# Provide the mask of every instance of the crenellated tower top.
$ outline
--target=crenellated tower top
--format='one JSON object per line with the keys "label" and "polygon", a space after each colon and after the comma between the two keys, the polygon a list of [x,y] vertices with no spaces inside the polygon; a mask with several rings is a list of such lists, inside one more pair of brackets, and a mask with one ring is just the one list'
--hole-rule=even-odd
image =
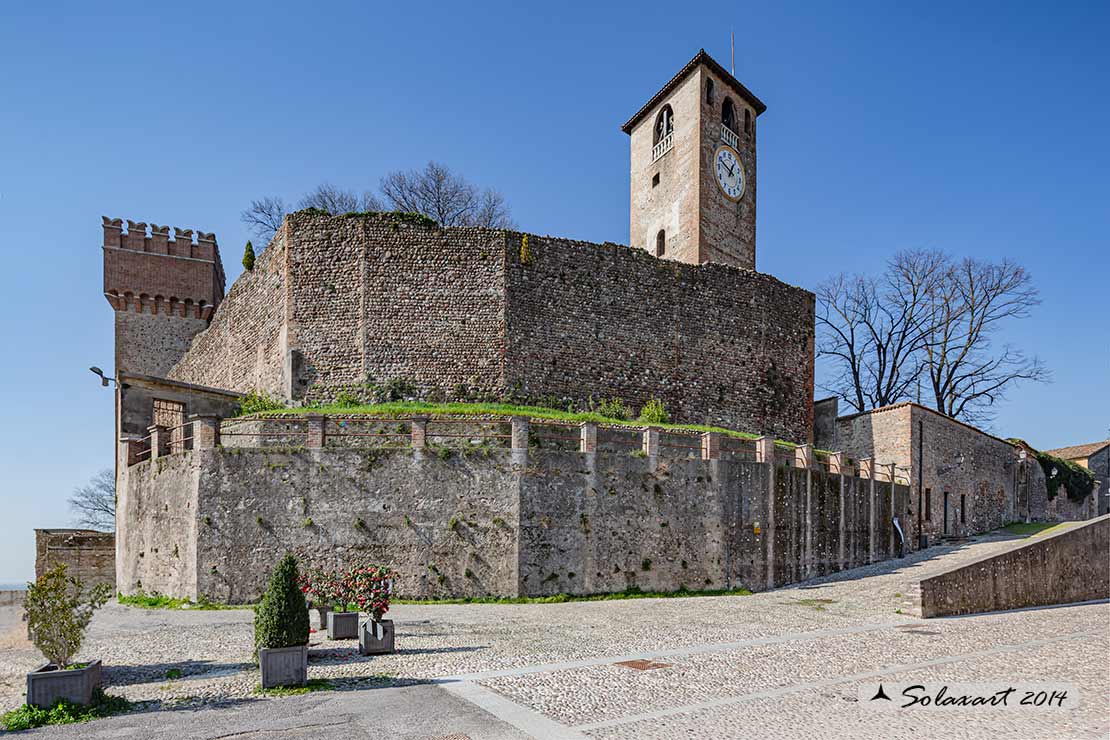
{"label": "crenellated tower top", "polygon": [[169,226],[151,224],[148,235],[146,223],[128,220],[125,232],[122,219],[103,218],[104,295],[115,310],[115,350],[116,372],[164,377],[188,349],[194,336],[205,329],[224,296],[225,278],[214,233],[198,232],[194,240],[194,230],[174,228],[172,240]]}
{"label": "crenellated tower top", "polygon": [[123,231],[123,220],[103,217],[104,293],[115,310],[209,320],[224,296],[225,277],[214,233],[197,231],[195,242],[193,230],[173,227],[173,239],[170,238],[170,227],[151,223],[149,236],[146,223],[127,220],[127,231]]}

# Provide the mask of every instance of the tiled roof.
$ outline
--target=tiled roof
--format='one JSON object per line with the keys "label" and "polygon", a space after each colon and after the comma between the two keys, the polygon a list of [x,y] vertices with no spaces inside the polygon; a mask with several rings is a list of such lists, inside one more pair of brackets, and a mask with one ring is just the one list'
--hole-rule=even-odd
{"label": "tiled roof", "polygon": [[630,134],[633,127],[638,121],[646,115],[700,64],[704,64],[720,77],[722,81],[754,108],[757,116],[766,110],[766,105],[715,60],[702,48],[698,53],[637,112],[621,128],[626,134]]}
{"label": "tiled roof", "polygon": [[1067,460],[1085,459],[1098,452],[1104,448],[1110,445],[1110,440],[1101,441],[1085,444],[1042,451],[1047,454]]}

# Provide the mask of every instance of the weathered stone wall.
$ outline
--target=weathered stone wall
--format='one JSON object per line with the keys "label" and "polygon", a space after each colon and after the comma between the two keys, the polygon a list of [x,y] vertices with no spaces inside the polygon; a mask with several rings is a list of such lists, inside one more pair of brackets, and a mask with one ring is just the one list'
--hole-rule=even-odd
{"label": "weathered stone wall", "polygon": [[305,562],[330,568],[360,556],[395,567],[400,573],[399,590],[406,596],[425,597],[608,592],[632,587],[663,590],[745,587],[758,590],[883,559],[899,552],[890,516],[908,507],[907,487],[776,464],[674,457],[644,457],[624,451],[581,453],[555,450],[480,450],[442,454],[433,450],[324,448],[316,450],[272,447],[189,451],[131,466],[122,502],[129,524],[120,534],[119,588],[126,594],[140,588],[193,598],[204,596],[226,602],[251,601],[263,590],[268,572],[286,550],[297,553]]}
{"label": "weathered stone wall", "polygon": [[114,586],[116,582],[115,565],[115,533],[90,530],[58,529],[36,529],[36,551],[35,574],[37,578],[61,562],[67,566],[67,575],[80,578],[88,585],[107,583]]}
{"label": "weathered stone wall", "polygon": [[984,559],[921,581],[922,617],[933,617],[977,613],[1110,598],[1110,517],[1103,517],[1057,534],[1039,538],[1022,547]]}
{"label": "weathered stone wall", "polygon": [[212,322],[170,376],[179,380],[238,391],[259,387],[289,398],[326,398],[371,380],[409,379],[428,393],[451,397],[461,384],[480,394],[496,396],[522,391],[533,397],[593,398],[620,397],[638,407],[652,397],[660,397],[677,420],[718,424],[805,442],[811,433],[813,370],[813,295],[763,274],[717,265],[688,265],[658,259],[626,247],[530,236],[526,255],[520,233],[477,229],[438,229],[401,222],[387,216],[333,217],[293,213],[252,272],[238,280]]}
{"label": "weathered stone wall", "polygon": [[146,461],[129,467],[124,463],[117,466],[116,586],[123,594],[133,594],[140,591],[160,593],[177,597],[195,599],[198,595],[197,589],[198,488],[203,466],[197,463],[204,453],[185,452]]}
{"label": "weathered stone wall", "polygon": [[423,387],[449,391],[460,383],[482,392],[497,393],[503,389],[505,273],[505,232],[482,229],[438,229],[401,223],[385,218],[328,218],[294,215],[287,222],[291,247],[290,311],[295,325],[290,342],[303,354],[304,362],[296,380],[297,387],[327,394],[327,389],[404,377]]}
{"label": "weathered stone wall", "polygon": [[285,368],[286,364],[288,325],[287,227],[283,227],[257,259],[253,270],[242,273],[212,318],[211,325],[197,336],[189,352],[166,374],[169,378],[189,383],[242,392],[261,390],[278,397],[289,397]]}
{"label": "weathered stone wall", "polygon": [[774,435],[792,441],[808,441],[812,428],[814,295],[762,274],[714,264],[696,266],[656,259],[638,249],[532,236],[529,241],[530,261],[508,260],[506,381],[532,395],[619,397],[638,408],[653,396],[662,400],[675,419]]}
{"label": "weathered stone wall", "polygon": [[[657,234],[662,229],[665,234],[665,250],[662,258],[693,264],[701,263],[698,239],[699,172],[700,163],[699,136],[701,117],[699,73],[695,72],[642,119],[630,133],[630,244],[655,256]],[[664,105],[669,105],[673,113],[674,147],[655,162],[652,158],[655,124]],[[652,184],[658,175],[658,184]]]}
{"label": "weathered stone wall", "polygon": [[871,457],[909,468],[908,477],[913,488],[913,521],[915,532],[919,478],[924,494],[923,530],[934,537],[942,535],[960,536],[988,532],[1016,519],[1017,453],[1012,444],[917,404],[902,403],[865,413],[839,418],[838,423],[838,442],[843,451],[856,458]]}
{"label": "weathered stone wall", "polygon": [[[755,270],[756,266],[756,110],[708,68],[702,67],[699,72],[701,95],[699,190],[699,207],[694,216],[698,221],[700,262],[710,261]],[[744,170],[745,186],[741,199],[736,203],[728,199],[717,184],[715,158],[718,147],[726,143],[722,131],[722,110],[726,100],[731,100],[735,113],[734,131],[737,135],[736,146]],[[715,93],[712,105],[706,100],[705,89],[708,80],[713,80]],[[745,112],[750,117],[750,131],[744,131]]]}

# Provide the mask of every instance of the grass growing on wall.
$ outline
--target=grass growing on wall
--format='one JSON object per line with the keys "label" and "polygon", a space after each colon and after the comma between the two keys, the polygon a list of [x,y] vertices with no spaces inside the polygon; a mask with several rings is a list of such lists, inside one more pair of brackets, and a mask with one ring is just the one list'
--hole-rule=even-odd
{"label": "grass growing on wall", "polygon": [[[691,424],[652,423],[608,417],[596,412],[575,412],[543,407],[500,403],[478,402],[473,403],[463,402],[433,403],[414,401],[397,401],[384,403],[352,406],[348,405],[331,405],[262,411],[259,416],[319,414],[347,416],[360,415],[380,416],[386,418],[416,415],[465,416],[518,416],[576,423],[589,422],[607,425],[640,428],[648,426],[666,431],[717,432],[727,436],[749,440],[757,439],[760,435],[715,426]],[[795,447],[792,443],[777,441],[780,446]]]}

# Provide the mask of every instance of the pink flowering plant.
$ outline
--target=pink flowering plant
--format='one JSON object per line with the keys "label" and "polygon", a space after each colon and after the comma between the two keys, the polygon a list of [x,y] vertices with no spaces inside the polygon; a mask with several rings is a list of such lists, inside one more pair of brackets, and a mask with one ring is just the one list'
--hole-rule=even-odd
{"label": "pink flowering plant", "polygon": [[350,595],[360,610],[368,613],[374,622],[380,621],[389,608],[396,573],[388,568],[370,564],[357,564],[348,572],[346,580],[350,585]]}

